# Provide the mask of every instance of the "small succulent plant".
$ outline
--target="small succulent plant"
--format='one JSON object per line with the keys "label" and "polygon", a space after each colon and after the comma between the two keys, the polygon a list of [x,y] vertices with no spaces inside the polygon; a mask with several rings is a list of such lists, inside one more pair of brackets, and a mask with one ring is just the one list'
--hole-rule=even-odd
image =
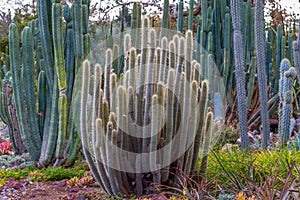
{"label": "small succulent plant", "polygon": [[9,154],[11,154],[13,152],[12,149],[12,143],[10,142],[1,142],[0,145],[0,155]]}

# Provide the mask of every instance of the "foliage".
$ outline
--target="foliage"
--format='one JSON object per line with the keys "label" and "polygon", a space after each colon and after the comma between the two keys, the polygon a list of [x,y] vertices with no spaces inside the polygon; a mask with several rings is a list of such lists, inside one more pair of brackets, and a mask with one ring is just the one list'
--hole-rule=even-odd
{"label": "foliage", "polygon": [[75,176],[67,181],[67,185],[70,186],[74,186],[80,188],[90,184],[93,182],[93,178],[90,174],[86,173],[85,173],[83,177],[79,178],[76,176]]}
{"label": "foliage", "polygon": [[3,169],[10,169],[16,166],[21,169],[34,165],[34,162],[30,161],[30,157],[29,157],[28,153],[24,153],[26,154],[18,155],[14,154],[10,155],[4,155],[0,156],[0,165],[2,168]]}
{"label": "foliage", "polygon": [[[15,169],[5,170],[0,169],[0,179],[15,178],[13,179],[19,180],[28,177],[28,180],[33,181],[56,181],[66,179],[70,179],[76,176],[80,178],[84,177],[85,174],[88,169],[87,165],[85,164],[78,164],[71,168],[58,167],[56,168],[47,168],[37,169],[33,167],[28,167],[24,169],[14,168]],[[90,180],[90,176],[87,180],[83,179],[84,183],[86,183],[88,179],[89,180]]]}
{"label": "foliage", "polygon": [[[282,181],[293,176],[298,178],[299,174],[297,167],[292,163],[299,163],[300,159],[297,151],[293,150],[283,149],[284,150],[264,151],[257,151],[252,153],[239,151],[240,150],[230,151],[218,151],[212,152],[208,166],[207,173],[207,178],[215,183],[215,189],[213,193],[217,194],[222,193],[238,194],[241,191],[246,191],[248,196],[252,196],[251,189],[254,185],[261,186],[268,186],[271,177],[272,179],[272,187],[275,190],[279,190],[284,185]],[[256,196],[258,194],[252,194]]]}
{"label": "foliage", "polygon": [[[37,13],[36,0],[31,0],[32,3],[28,3],[21,0],[16,0],[15,2],[14,0],[14,5],[6,11],[6,10],[7,9],[2,10],[3,8],[1,6],[0,17],[0,52],[5,52],[6,45],[7,47],[8,45],[8,32],[10,23],[15,22],[19,30],[20,33],[26,25],[28,27],[28,23],[32,20],[36,18],[37,18]],[[12,12],[14,13],[14,17],[12,17]]]}
{"label": "foliage", "polygon": [[221,131],[219,134],[219,136],[218,141],[214,147],[214,149],[221,149],[224,145],[229,144],[236,144],[236,143],[240,136],[240,131],[235,128],[228,126],[226,126],[225,130]]}

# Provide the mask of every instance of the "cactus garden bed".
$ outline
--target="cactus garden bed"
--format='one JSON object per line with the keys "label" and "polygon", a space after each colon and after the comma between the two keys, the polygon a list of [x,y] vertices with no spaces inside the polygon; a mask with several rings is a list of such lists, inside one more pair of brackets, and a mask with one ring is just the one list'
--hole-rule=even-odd
{"label": "cactus garden bed", "polygon": [[[104,9],[119,8],[119,17],[100,19],[104,11],[93,0],[35,0],[33,4],[34,16],[28,21],[11,20],[7,28],[7,44],[0,54],[0,116],[2,128],[0,134],[0,199],[48,199],[52,200],[79,199],[203,200],[262,200],[267,199],[300,200],[300,41],[299,22],[293,15],[288,19],[284,10],[280,10],[280,4],[274,5],[277,0],[227,0],[153,1],[155,3],[113,1]],[[150,4],[155,6],[162,12],[148,15]],[[276,12],[265,13],[267,1]],[[267,14],[272,21],[264,20]],[[155,2],[164,3],[162,7]]]}

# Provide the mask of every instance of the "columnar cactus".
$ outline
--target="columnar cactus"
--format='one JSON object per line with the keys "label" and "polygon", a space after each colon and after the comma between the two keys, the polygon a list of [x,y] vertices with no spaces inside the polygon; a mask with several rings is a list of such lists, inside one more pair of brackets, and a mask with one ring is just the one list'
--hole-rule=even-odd
{"label": "columnar cactus", "polygon": [[[88,61],[84,61],[83,68],[81,106],[81,118],[80,123],[83,149],[91,169],[96,179],[106,192],[112,194],[121,193],[125,195],[135,193],[139,195],[146,191],[150,182],[159,183],[167,183],[170,179],[174,180],[174,172],[170,167],[172,162],[187,174],[196,173],[200,170],[196,168],[200,150],[205,143],[204,157],[201,172],[205,173],[208,152],[212,133],[213,114],[207,112],[208,88],[208,81],[199,82],[199,76],[194,76],[194,71],[198,70],[199,64],[194,61],[187,69],[188,57],[193,53],[193,45],[188,45],[193,40],[191,31],[187,32],[185,37],[181,37],[178,43],[166,38],[162,39],[161,46],[157,47],[156,40],[156,33],[154,29],[142,30],[142,41],[148,38],[148,45],[145,52],[142,48],[140,60],[135,48],[131,47],[127,70],[123,76],[123,80],[116,80],[116,74],[112,72],[108,76],[107,72],[112,68],[107,63],[104,70],[104,88],[101,79],[103,74],[100,65],[96,65],[93,72]],[[169,62],[160,61],[163,51],[166,57],[170,56]],[[133,75],[141,73],[145,73],[142,80]],[[110,89],[109,97],[105,97],[107,83]],[[106,57],[111,60],[111,49],[106,51]],[[92,113],[91,122],[87,116],[90,109]],[[92,86],[93,90],[91,95],[86,89]],[[178,58],[174,60],[174,55],[170,53],[173,49]],[[147,60],[143,60],[143,52],[147,53]],[[87,103],[90,94],[92,98],[92,104]],[[144,24],[147,25],[148,20],[144,20]],[[155,74],[160,75],[154,80]],[[91,129],[88,123],[92,124]]]}
{"label": "columnar cactus", "polygon": [[[25,27],[22,33],[22,62],[21,60],[17,30],[15,24],[11,24],[9,33],[10,45],[10,61],[13,63],[12,68],[12,82],[17,114],[18,125],[21,133],[23,142],[30,155],[34,161],[39,161],[39,166],[70,164],[74,162],[79,149],[79,139],[77,126],[74,122],[71,106],[72,102],[72,93],[76,70],[80,66],[84,56],[89,52],[89,38],[87,30],[88,22],[88,0],[83,3],[79,0],[74,3],[71,9],[68,5],[63,8],[59,1],[52,1],[52,8],[50,1],[38,0],[38,7],[39,13],[38,24],[35,20],[30,23],[30,27]],[[62,11],[67,22],[65,30],[63,26]],[[41,42],[42,52],[39,45],[33,42]],[[36,57],[38,64],[34,65],[34,57]],[[36,89],[34,84],[36,81],[37,84]],[[40,29],[38,33],[35,28]],[[37,89],[37,95],[34,93]]]}
{"label": "columnar cactus", "polygon": [[264,18],[264,14],[263,9],[262,0],[257,0],[255,4],[255,45],[257,61],[257,71],[259,91],[260,105],[261,113],[262,129],[263,141],[262,145],[264,149],[266,149],[268,145],[270,136],[269,115],[267,101],[268,103],[267,86],[267,81],[266,76],[267,78],[265,62],[266,64],[265,51],[265,37]]}
{"label": "columnar cactus", "polygon": [[279,95],[280,99],[279,116],[279,130],[281,142],[282,145],[286,145],[288,140],[290,139],[290,123],[292,111],[293,95],[292,88],[293,84],[293,80],[296,76],[297,73],[294,67],[290,67],[290,63],[288,59],[284,59],[281,61],[280,76]]}
{"label": "columnar cactus", "polygon": [[247,101],[245,87],[245,69],[243,49],[243,40],[241,30],[241,24],[240,20],[241,16],[240,11],[241,13],[240,6],[240,1],[238,0],[232,0],[231,3],[231,13],[234,32],[233,42],[234,44],[234,48],[235,72],[237,87],[238,109],[238,114],[240,126],[242,145],[242,149],[247,149],[249,145],[248,138],[247,114]]}
{"label": "columnar cactus", "polygon": [[178,13],[177,26],[177,30],[178,32],[182,32],[183,28],[184,21],[183,20],[183,10],[184,4],[183,0],[180,0],[179,2],[178,9]]}
{"label": "columnar cactus", "polygon": [[300,39],[299,39],[300,34],[298,32],[298,39],[293,42],[293,53],[294,63],[297,73],[298,82],[300,82],[300,42],[299,44]]}

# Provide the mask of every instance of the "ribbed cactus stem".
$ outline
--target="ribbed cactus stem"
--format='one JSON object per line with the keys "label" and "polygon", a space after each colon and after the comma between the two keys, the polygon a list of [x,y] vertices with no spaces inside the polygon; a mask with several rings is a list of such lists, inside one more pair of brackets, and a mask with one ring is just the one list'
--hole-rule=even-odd
{"label": "ribbed cactus stem", "polygon": [[113,50],[113,57],[112,68],[113,72],[117,74],[118,73],[119,63],[119,55],[120,57],[119,52],[119,47],[118,45],[114,45]]}
{"label": "ribbed cactus stem", "polygon": [[58,159],[62,159],[65,147],[66,143],[65,145],[67,134],[66,136],[67,130],[67,117],[68,119],[67,112],[67,98],[65,94],[61,94],[58,100],[58,106],[59,112],[58,119],[59,117],[58,130],[58,135],[56,147],[55,157]]}
{"label": "ribbed cactus stem", "polygon": [[194,111],[193,112],[193,108],[196,108],[198,103],[197,92],[197,87],[198,89],[197,83],[198,85],[197,81],[192,81],[192,82],[190,85],[190,99],[191,97],[190,104],[190,111],[189,130],[188,135],[186,143],[186,147],[188,150],[185,154],[185,165],[184,170],[186,174],[190,174],[192,165],[193,151],[194,141],[198,127],[197,121],[198,123],[198,117],[199,113]]}
{"label": "ribbed cactus stem", "polygon": [[[101,71],[101,67],[98,65],[96,65],[94,71],[94,80],[93,91],[92,116],[92,121],[91,125],[92,133],[92,138],[95,142],[96,140],[96,120],[98,117],[99,113],[99,108],[101,104],[98,99],[100,98],[100,89],[101,89],[100,85],[101,75],[102,77]],[[95,155],[98,150],[97,148],[96,150],[96,145],[97,147],[99,142],[96,143],[98,144],[93,143],[93,150]],[[102,120],[101,123],[102,125]]]}
{"label": "ribbed cactus stem", "polygon": [[162,27],[160,38],[161,40],[164,37],[168,37],[168,31],[170,22],[169,13],[169,0],[164,0],[163,9],[163,13],[162,20],[161,29]]}
{"label": "ribbed cactus stem", "polygon": [[104,75],[105,78],[103,79],[105,80],[104,85],[104,99],[108,101],[109,103],[110,101],[110,76],[111,72],[112,58],[112,51],[111,49],[107,49],[106,52],[106,59]]}
{"label": "ribbed cactus stem", "polygon": [[204,132],[203,134],[203,132],[202,128],[199,128],[199,127],[203,127],[205,125],[205,121],[206,115],[205,115],[207,99],[208,98],[209,88],[208,83],[207,81],[203,81],[201,85],[202,85],[200,93],[199,104],[198,102],[197,112],[199,112],[198,120],[198,129],[196,133],[193,150],[193,154],[191,167],[191,171],[194,172],[196,171],[196,168],[195,168],[198,161],[199,153]]}
{"label": "ribbed cactus stem", "polygon": [[194,12],[194,0],[190,0],[189,4],[189,8],[188,23],[188,29],[192,31],[193,31],[193,26]]}
{"label": "ribbed cactus stem", "polygon": [[111,94],[110,102],[111,110],[112,112],[116,112],[116,102],[115,98],[116,100],[117,84],[117,78],[116,74],[112,73],[114,74],[111,74],[110,79],[110,96]]}
{"label": "ribbed cactus stem", "polygon": [[132,41],[131,42],[132,38],[131,40],[132,37],[128,34],[126,34],[124,38],[124,58],[125,58],[124,62],[124,66],[126,66],[126,69],[125,67],[124,71],[125,73],[128,69],[129,62],[130,52]]}
{"label": "ribbed cactus stem", "polygon": [[158,72],[159,76],[158,77],[158,81],[165,82],[166,82],[166,78],[168,74],[167,75],[168,69],[167,65],[166,67],[167,61],[168,44],[168,40],[165,36],[163,39],[162,37],[161,48],[160,62],[158,63],[159,67]]}
{"label": "ribbed cactus stem", "polygon": [[[20,67],[21,63],[19,45],[18,33],[16,25],[12,23],[9,28],[9,47],[10,61],[12,73],[12,82],[13,88],[22,88],[22,85],[20,81],[21,79],[21,71]],[[34,160],[38,160],[39,156],[39,149],[36,145],[36,144],[32,138],[28,136],[29,131],[28,129],[25,108],[24,106],[20,106],[16,108],[17,110],[17,115],[18,121],[22,122],[22,124],[19,124],[21,133],[22,139],[26,148],[29,152],[32,159]],[[23,96],[23,91],[19,89],[20,90],[13,90],[14,95],[15,99],[17,105],[23,105],[24,95]]]}
{"label": "ribbed cactus stem", "polygon": [[186,32],[185,53],[185,70],[187,81],[190,82],[191,80],[191,65],[193,57],[193,32],[189,30],[189,31]]}
{"label": "ribbed cactus stem", "polygon": [[210,145],[212,135],[213,113],[211,112],[210,111],[207,115],[205,124],[205,128],[204,135],[205,133],[203,140],[203,151],[202,158],[201,162],[200,169],[199,173],[203,176],[205,176],[208,162],[208,156]]}
{"label": "ribbed cactus stem", "polygon": [[298,82],[300,83],[300,53],[298,41],[294,41],[293,44],[293,49],[294,63],[297,73]]}
{"label": "ribbed cactus stem", "polygon": [[176,68],[177,65],[176,60],[176,48],[175,43],[174,41],[170,41],[169,44],[169,68],[177,69]]}
{"label": "ribbed cactus stem", "polygon": [[257,71],[259,90],[259,94],[261,114],[262,127],[263,143],[263,148],[266,149],[269,143],[270,134],[269,115],[268,106],[267,101],[268,103],[267,85],[267,81],[266,77],[267,77],[265,62],[266,64],[265,51],[265,37],[264,18],[264,14],[263,9],[262,0],[256,0],[255,7],[255,44],[257,60]]}
{"label": "ribbed cactus stem", "polygon": [[296,71],[294,67],[290,67],[290,63],[288,59],[283,59],[281,62],[280,75],[281,77],[279,83],[280,83],[279,88],[279,95],[280,99],[279,110],[279,132],[281,136],[281,141],[280,141],[283,146],[285,146],[290,138],[290,123],[292,108],[293,98],[293,94],[291,90],[292,90],[293,80],[296,76]]}
{"label": "ribbed cactus stem", "polygon": [[99,150],[101,148],[105,148],[104,141],[105,143],[105,132],[103,126],[102,120],[101,119],[97,119],[95,123],[96,133],[95,132],[96,137],[95,139],[96,147],[99,151],[95,151],[95,155],[96,159],[98,172],[101,178],[101,185],[104,190],[108,193],[112,193],[111,188],[106,171],[106,165],[105,167],[103,163],[105,162],[102,158],[101,153]]}
{"label": "ribbed cactus stem", "polygon": [[[32,33],[29,27],[25,27],[22,33],[22,41],[23,45],[22,50],[23,66],[22,71],[23,69],[23,80],[25,84],[25,88],[24,93],[27,110],[27,116],[29,125],[30,133],[25,133],[31,135],[30,137],[32,137],[34,142],[37,147],[41,147],[41,142],[42,144],[40,133],[39,135],[38,123],[38,119],[36,113],[36,107],[34,103],[31,102],[35,102],[34,85],[34,78],[33,74],[34,74],[34,45]],[[20,92],[23,92],[21,88],[20,87]]]}
{"label": "ribbed cactus stem", "polygon": [[282,145],[286,145],[288,141],[290,138],[290,124],[292,109],[293,96],[291,91],[286,91],[284,94],[284,103],[282,111],[281,126],[281,141]]}
{"label": "ribbed cactus stem", "polygon": [[54,66],[53,48],[51,42],[50,26],[49,26],[51,23],[49,18],[50,16],[48,12],[49,8],[49,5],[48,5],[50,1],[42,0],[38,0],[38,10],[39,24],[39,28],[41,32],[40,37],[41,35],[41,39],[43,54],[44,56],[45,66],[47,66],[45,69],[46,75],[47,77],[48,87],[51,88],[53,87],[53,74],[54,72],[51,66]]}
{"label": "ribbed cactus stem", "polygon": [[114,163],[114,157],[113,152],[114,151],[108,150],[113,148],[110,146],[114,145],[112,140],[113,136],[113,126],[112,122],[108,122],[107,124],[106,133],[106,138],[107,136],[106,142],[107,156],[108,172],[108,176],[111,188],[114,195],[115,195],[118,193],[118,189],[116,179],[115,180],[116,174],[116,170],[113,169]]}
{"label": "ribbed cactus stem", "polygon": [[[280,63],[283,58],[281,57],[282,39],[282,26],[280,23],[277,27],[277,31],[275,47],[275,56],[276,54],[275,66],[280,66]],[[273,92],[275,93],[279,91],[278,90],[280,90],[280,88],[278,89],[278,84],[276,84],[281,75],[279,74],[279,70],[275,70],[275,74],[273,86],[274,86]]]}
{"label": "ribbed cactus stem", "polygon": [[39,73],[38,80],[37,94],[38,100],[38,109],[37,111],[39,115],[38,116],[38,124],[41,137],[43,133],[43,128],[45,119],[46,109],[46,100],[47,96],[46,89],[46,76],[44,71],[42,71]]}
{"label": "ribbed cactus stem", "polygon": [[97,174],[97,169],[95,165],[90,152],[88,148],[89,148],[88,135],[87,119],[88,103],[87,104],[88,98],[88,90],[85,88],[89,88],[90,80],[90,65],[88,61],[84,61],[83,63],[83,67],[82,72],[83,70],[82,85],[81,101],[80,118],[80,126],[81,138],[83,146],[83,151],[90,169],[97,182],[101,183],[101,179],[100,177],[98,172]]}
{"label": "ribbed cactus stem", "polygon": [[[151,133],[150,150],[150,154],[149,159],[150,169],[152,173],[155,173],[158,162],[157,161],[157,150],[159,138],[158,136],[159,134],[159,121],[160,119],[158,107],[158,97],[157,95],[153,95],[152,97],[151,122]],[[155,175],[154,176],[155,178]]]}
{"label": "ribbed cactus stem", "polygon": [[148,59],[146,75],[146,83],[147,83],[145,87],[146,95],[144,111],[144,118],[143,125],[144,123],[143,132],[143,138],[144,136],[143,143],[143,152],[147,152],[148,146],[150,141],[146,138],[150,136],[151,132],[150,131],[145,125],[147,125],[151,122],[150,117],[149,112],[150,114],[151,100],[152,96],[154,92],[154,89],[152,84],[153,82],[153,70],[154,60],[156,45],[155,40],[156,42],[156,33],[154,29],[150,29],[148,37],[148,44],[149,42],[148,50],[149,56],[148,54]]}
{"label": "ribbed cactus stem", "polygon": [[[168,73],[167,83],[166,96],[166,144],[170,144],[171,141],[173,136],[173,120],[174,116],[173,105],[174,101],[173,96],[174,86],[175,72],[172,68]],[[167,149],[164,151],[163,161],[166,163],[170,163],[171,156],[171,152],[172,150],[171,145],[169,145],[165,148]],[[162,182],[164,182],[168,179],[169,175],[169,170],[166,170],[162,175]]]}
{"label": "ribbed cactus stem", "polygon": [[177,26],[177,30],[178,32],[182,32],[184,23],[183,18],[183,12],[184,4],[183,0],[180,0],[178,4],[178,13]]}
{"label": "ribbed cactus stem", "polygon": [[249,144],[248,137],[247,114],[247,102],[245,86],[245,67],[244,60],[245,62],[243,51],[243,40],[241,30],[241,25],[240,18],[241,20],[240,7],[240,1],[238,0],[232,0],[231,3],[231,10],[232,20],[234,32],[233,42],[234,46],[235,72],[236,81],[237,85],[238,110],[238,115],[240,126],[242,144],[242,148],[244,149],[248,149]]}

